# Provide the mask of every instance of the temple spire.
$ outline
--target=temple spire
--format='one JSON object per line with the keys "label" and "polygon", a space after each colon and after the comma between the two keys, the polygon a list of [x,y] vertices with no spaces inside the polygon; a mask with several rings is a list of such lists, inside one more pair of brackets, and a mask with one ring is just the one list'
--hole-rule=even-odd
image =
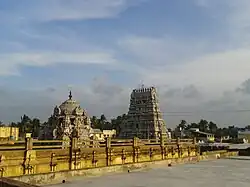
{"label": "temple spire", "polygon": [[72,93],[70,89],[69,96],[70,101],[72,98]]}

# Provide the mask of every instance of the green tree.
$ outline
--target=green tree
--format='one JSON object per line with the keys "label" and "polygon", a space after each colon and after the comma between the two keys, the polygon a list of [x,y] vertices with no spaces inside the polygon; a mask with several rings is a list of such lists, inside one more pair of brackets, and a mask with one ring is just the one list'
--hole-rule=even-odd
{"label": "green tree", "polygon": [[9,125],[9,126],[14,127],[18,127],[18,124],[14,122],[11,122]]}
{"label": "green tree", "polygon": [[91,119],[91,124],[92,128],[95,128],[103,130],[108,129],[106,130],[112,129],[112,124],[109,122],[104,114],[103,114],[99,117],[101,118],[98,118],[95,116],[94,115]]}
{"label": "green tree", "polygon": [[181,120],[180,124],[176,127],[179,128],[181,130],[186,130],[187,128],[187,122],[185,120]]}
{"label": "green tree", "polygon": [[18,126],[20,130],[20,135],[23,136],[28,132],[28,133],[32,132],[31,124],[31,120],[28,116],[24,114],[25,115],[21,116],[21,121],[17,123],[19,124],[16,126]]}
{"label": "green tree", "polygon": [[198,124],[199,126],[199,130],[203,132],[208,132],[209,131],[208,128],[208,122],[205,120],[203,119],[202,118]]}
{"label": "green tree", "polygon": [[104,114],[102,114],[98,120],[99,121],[99,125],[101,130],[105,129],[105,125],[107,121],[107,120]]}
{"label": "green tree", "polygon": [[211,121],[210,121],[208,125],[209,131],[211,133],[215,134],[218,129],[217,125]]}
{"label": "green tree", "polygon": [[100,121],[104,123],[107,122],[107,119],[105,115],[103,113],[100,117]]}
{"label": "green tree", "polygon": [[92,116],[91,120],[91,124],[92,128],[96,128],[100,129],[99,121],[98,120],[96,116]]}
{"label": "green tree", "polygon": [[127,119],[127,114],[122,114],[124,115],[120,115],[113,119],[111,119],[112,130],[113,129],[115,129],[118,136],[120,134],[121,128],[121,127]]}
{"label": "green tree", "polygon": [[238,134],[238,130],[234,125],[232,126],[228,126],[228,135],[232,138],[237,138]]}
{"label": "green tree", "polygon": [[199,128],[199,124],[195,123],[192,123],[188,125],[187,129],[194,128]]}
{"label": "green tree", "polygon": [[17,123],[18,124],[12,122],[11,125],[12,126],[14,126],[19,127],[20,131],[20,136],[23,136],[24,138],[25,133],[32,133],[32,137],[38,137],[41,125],[40,120],[37,118],[32,119],[28,116],[25,114],[21,117],[21,121]]}
{"label": "green tree", "polygon": [[41,125],[40,120],[38,118],[34,118],[34,120],[33,118],[31,122],[32,124],[32,136],[34,137],[38,137],[39,135],[39,133]]}
{"label": "green tree", "polygon": [[247,130],[250,130],[250,125],[248,125],[244,128]]}

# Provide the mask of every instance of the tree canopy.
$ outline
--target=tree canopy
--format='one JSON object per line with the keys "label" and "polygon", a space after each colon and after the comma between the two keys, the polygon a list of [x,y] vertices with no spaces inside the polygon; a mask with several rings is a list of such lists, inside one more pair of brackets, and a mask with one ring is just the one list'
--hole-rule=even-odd
{"label": "tree canopy", "polygon": [[[19,127],[19,132],[21,137],[22,137],[27,133],[32,133],[32,137],[36,139],[39,135],[39,132],[46,127],[52,127],[49,129],[54,129],[53,125],[55,124],[53,116],[49,117],[48,120],[42,123],[39,118],[31,118],[25,114],[21,117],[19,122],[12,122],[7,126],[18,127]],[[110,130],[114,129],[118,132],[116,133],[119,134],[123,121],[127,118],[126,114],[121,115],[114,118],[109,121],[103,113],[100,117],[94,116],[91,117],[91,124],[92,128],[94,128],[104,130]],[[2,122],[0,120],[0,126],[4,126]]]}
{"label": "tree canopy", "polygon": [[215,134],[215,137],[218,137],[229,136],[233,138],[236,138],[238,133],[238,130],[241,130],[249,128],[250,130],[250,126],[246,126],[245,128],[239,128],[235,126],[230,126],[222,128],[218,127],[217,124],[212,121],[209,121],[202,119],[197,123],[193,123],[195,122],[190,123],[186,123],[188,122],[184,120],[181,120],[179,124],[176,126],[175,130],[188,130],[192,128],[198,128],[200,131],[210,133]]}
{"label": "tree canopy", "polygon": [[[201,131],[215,134],[215,137],[229,136],[236,139],[238,130],[242,130],[246,129],[250,130],[250,125],[249,125],[244,128],[239,128],[235,126],[230,126],[222,128],[220,128],[217,124],[212,121],[208,121],[204,119],[202,119],[198,122],[193,122],[189,123],[185,120],[183,118],[174,130],[179,130],[177,131],[183,130],[187,130],[191,128],[197,128]],[[52,116],[46,121],[42,123],[39,118],[31,118],[25,114],[21,117],[19,122],[13,122],[8,125],[10,126],[19,127],[20,131],[20,136],[22,136],[26,133],[32,133],[32,137],[36,138],[37,137],[39,136],[39,131],[43,129],[46,125],[46,127],[52,127],[49,129],[53,129],[54,119]],[[109,120],[107,118],[103,113],[100,117],[94,116],[91,117],[91,124],[92,128],[94,128],[104,130],[108,130],[115,129],[117,132],[118,135],[121,129],[121,126],[123,123],[127,118],[127,114],[123,114]],[[0,120],[0,126],[4,126],[2,122]],[[169,127],[169,131],[173,131],[170,129]]]}

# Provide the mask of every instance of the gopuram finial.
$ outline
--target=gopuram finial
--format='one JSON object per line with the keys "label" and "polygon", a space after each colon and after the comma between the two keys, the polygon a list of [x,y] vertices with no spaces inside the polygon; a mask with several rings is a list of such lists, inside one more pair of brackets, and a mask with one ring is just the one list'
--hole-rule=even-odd
{"label": "gopuram finial", "polygon": [[72,97],[72,92],[70,90],[69,94],[69,98],[71,101]]}
{"label": "gopuram finial", "polygon": [[145,88],[144,81],[142,79],[139,87],[139,89],[144,89]]}

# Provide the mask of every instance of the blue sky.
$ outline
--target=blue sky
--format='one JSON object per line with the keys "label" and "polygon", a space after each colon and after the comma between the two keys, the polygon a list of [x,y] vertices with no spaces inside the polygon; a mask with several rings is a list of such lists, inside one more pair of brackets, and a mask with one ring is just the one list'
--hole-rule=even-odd
{"label": "blue sky", "polygon": [[[90,115],[99,115],[103,113],[110,117],[127,112],[130,91],[143,83],[147,86],[155,85],[159,92],[162,110],[168,125],[173,126],[183,118],[192,121],[197,120],[203,117],[209,120],[213,120],[221,124],[247,124],[249,115],[243,113],[223,114],[205,113],[211,109],[224,110],[228,108],[235,110],[245,108],[249,109],[250,99],[243,83],[249,79],[250,59],[249,47],[250,41],[249,33],[250,25],[250,2],[246,0],[214,0],[87,0],[22,0],[0,1],[0,91],[0,119],[7,122],[18,119],[24,113],[44,119],[51,114],[53,107],[67,98],[68,90],[72,89],[75,96],[87,110]],[[192,111],[192,116],[168,116],[167,111]]]}

